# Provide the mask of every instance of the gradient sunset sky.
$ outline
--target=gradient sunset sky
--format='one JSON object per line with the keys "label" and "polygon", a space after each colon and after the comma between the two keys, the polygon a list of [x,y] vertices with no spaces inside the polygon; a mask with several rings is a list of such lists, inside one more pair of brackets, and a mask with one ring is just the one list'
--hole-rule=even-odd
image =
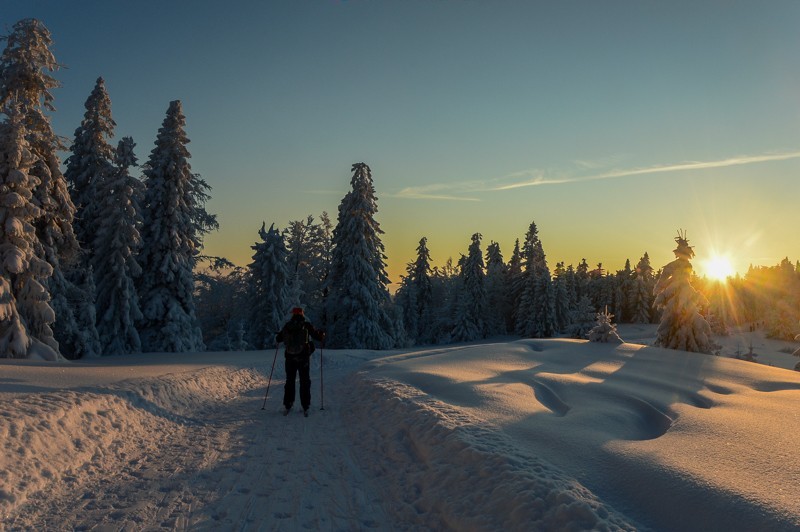
{"label": "gradient sunset sky", "polygon": [[736,270],[800,258],[800,11],[799,1],[564,1],[560,2],[451,0],[113,1],[3,0],[0,29],[4,35],[19,18],[39,17],[53,33],[55,57],[66,67],[55,74],[64,87],[55,90],[55,131],[71,140],[97,76],[105,77],[117,124],[116,137],[134,136],[140,162],[146,161],[171,99],[183,100],[193,167],[213,188],[208,209],[219,216],[220,230],[206,238],[206,252],[247,265],[262,221],[284,228],[289,221],[328,211],[335,224],[338,204],[349,188],[351,163],[364,161],[372,168],[390,275],[395,281],[415,255],[416,242],[425,235],[436,265],[467,251],[472,233],[482,232],[484,251],[491,240],[499,242],[505,258],[535,220],[551,269],[558,261],[600,263],[612,271],[648,252],[656,269],[672,260],[676,230],[685,228],[697,254],[694,267],[703,274],[703,262],[715,254],[729,254]]}

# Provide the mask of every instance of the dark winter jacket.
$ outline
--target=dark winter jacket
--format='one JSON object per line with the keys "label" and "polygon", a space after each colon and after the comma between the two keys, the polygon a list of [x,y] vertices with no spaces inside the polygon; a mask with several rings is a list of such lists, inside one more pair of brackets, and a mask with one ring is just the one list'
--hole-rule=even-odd
{"label": "dark winter jacket", "polygon": [[[314,328],[311,323],[306,320],[304,316],[300,315],[294,315],[287,324],[285,324],[281,331],[277,333],[276,340],[278,343],[282,343],[287,335],[287,326],[294,321],[301,321],[308,332],[310,338],[320,341],[323,341],[325,337],[325,333]],[[308,357],[316,350],[313,342],[309,341],[305,346],[302,353],[299,355],[293,355],[296,357]]]}

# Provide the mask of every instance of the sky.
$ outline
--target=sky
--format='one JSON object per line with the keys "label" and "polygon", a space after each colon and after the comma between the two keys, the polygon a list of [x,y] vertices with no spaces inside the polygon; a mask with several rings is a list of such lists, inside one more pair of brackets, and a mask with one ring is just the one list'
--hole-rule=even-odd
{"label": "sky", "polygon": [[389,275],[396,282],[414,256],[419,239],[425,236],[435,265],[467,253],[472,233],[482,233],[484,251],[491,241],[498,242],[506,260],[534,220],[551,269],[558,261],[576,265],[583,259],[613,271],[648,252],[655,269],[671,261],[678,229],[686,230],[696,253],[695,267],[702,275],[706,261],[717,255],[728,255],[736,272],[745,273],[749,265],[775,265],[784,257],[800,260],[800,237],[795,220],[800,183],[800,3],[793,1],[560,2],[449,0],[369,1],[365,0],[193,1],[2,0],[0,31],[6,35],[15,21],[31,16],[42,20],[54,36],[53,52],[62,65],[52,118],[56,132],[71,140],[98,75],[105,79],[117,127],[115,139],[133,135],[140,163],[147,160],[170,100],[181,99],[186,117],[192,168],[213,187],[207,209],[217,215],[221,230],[207,236],[205,252],[247,265],[262,222],[284,228],[289,222],[327,211],[335,222],[339,203],[350,187],[351,164],[365,161],[372,169]]}

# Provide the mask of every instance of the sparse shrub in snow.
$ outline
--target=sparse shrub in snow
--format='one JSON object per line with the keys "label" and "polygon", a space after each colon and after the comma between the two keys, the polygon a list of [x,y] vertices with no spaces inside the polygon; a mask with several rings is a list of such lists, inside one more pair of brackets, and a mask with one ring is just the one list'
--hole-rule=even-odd
{"label": "sparse shrub in snow", "polygon": [[346,194],[339,206],[337,224],[333,232],[333,247],[328,302],[328,344],[332,347],[342,347],[368,349],[389,349],[396,344],[395,331],[396,323],[389,315],[387,309],[391,302],[387,286],[390,282],[386,272],[384,246],[380,236],[383,232],[374,217],[377,211],[377,202],[370,167],[363,163],[352,165],[351,191]]}
{"label": "sparse shrub in snow", "polygon": [[596,325],[588,332],[588,339],[593,342],[614,343],[623,343],[623,341],[617,333],[616,325],[612,323],[613,314],[608,313],[607,307],[603,312],[598,312],[596,315]]}
{"label": "sparse shrub in snow", "polygon": [[710,338],[711,332],[709,324],[699,312],[700,307],[707,304],[705,297],[694,289],[691,284],[692,267],[690,260],[694,255],[693,247],[689,246],[685,233],[679,233],[675,240],[678,245],[674,251],[676,260],[664,266],[662,273],[655,287],[655,306],[662,311],[662,317],[657,331],[656,346],[694,352],[711,353],[714,346]]}

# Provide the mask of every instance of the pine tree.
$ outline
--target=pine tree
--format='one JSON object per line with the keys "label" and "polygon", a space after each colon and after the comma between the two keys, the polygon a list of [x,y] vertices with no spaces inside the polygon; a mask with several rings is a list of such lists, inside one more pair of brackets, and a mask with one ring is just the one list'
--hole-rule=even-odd
{"label": "pine tree", "polygon": [[140,198],[141,182],[130,175],[129,168],[138,164],[133,150],[135,144],[132,138],[124,137],[118,144],[114,155],[115,171],[97,182],[96,198],[98,214],[91,259],[96,285],[97,329],[104,354],[120,354],[137,353],[141,351],[141,342],[136,325],[142,318],[135,282],[142,270],[136,258],[142,245],[139,229],[142,224]]}
{"label": "pine tree", "polygon": [[468,253],[464,258],[461,269],[461,281],[458,311],[455,322],[455,327],[451,335],[453,342],[467,342],[485,338],[487,333],[486,314],[487,310],[486,301],[484,264],[480,245],[482,236],[479,232],[472,235]]}
{"label": "pine tree", "polygon": [[506,316],[511,312],[508,297],[508,269],[503,259],[499,244],[492,241],[487,247],[486,256],[486,276],[485,281],[487,305],[489,311],[487,317],[488,335],[507,334]]}
{"label": "pine tree", "polygon": [[258,349],[267,349],[274,346],[275,334],[281,330],[292,305],[298,303],[291,301],[289,285],[290,273],[287,262],[288,254],[282,234],[272,224],[267,232],[264,223],[258,233],[262,240],[251,247],[254,251],[253,262],[249,265],[250,323],[249,329],[250,343]]}
{"label": "pine tree", "polygon": [[523,285],[523,275],[522,254],[519,239],[516,239],[512,254],[507,267],[506,288],[508,307],[505,314],[506,330],[512,333],[516,328],[516,313],[522,293]]}
{"label": "pine tree", "polygon": [[0,125],[0,357],[25,358],[37,356],[52,360],[61,359],[50,328],[55,319],[46,288],[41,282],[52,274],[52,267],[36,255],[35,248],[38,244],[33,223],[41,214],[41,210],[33,203],[33,191],[39,180],[30,173],[34,160],[28,144],[22,113],[6,102],[3,112],[10,118]]}
{"label": "pine tree", "polygon": [[632,323],[650,323],[652,320],[651,313],[653,294],[655,283],[653,276],[653,270],[651,266],[648,254],[646,252],[637,264],[634,274],[632,293]]}
{"label": "pine tree", "polygon": [[324,326],[324,306],[326,294],[326,282],[330,267],[331,223],[327,213],[323,212],[318,223],[311,214],[304,220],[290,222],[284,233],[284,240],[289,254],[287,259],[290,278],[290,292],[296,305],[300,305],[301,300],[306,315],[316,326]]}
{"label": "pine tree", "polygon": [[692,267],[690,260],[694,255],[693,247],[689,246],[685,233],[680,232],[675,239],[678,245],[674,252],[676,260],[664,266],[662,273],[655,287],[655,306],[662,310],[662,317],[658,329],[655,345],[667,348],[694,352],[711,353],[713,348],[710,327],[699,311],[700,307],[707,304],[704,297],[691,286]]}
{"label": "pine tree", "polygon": [[537,226],[533,221],[529,227],[521,255],[523,260],[522,287],[518,305],[516,311],[516,330],[521,336],[539,338],[552,336],[556,330],[555,311],[554,307],[555,301],[551,283],[551,278],[542,245],[539,239]]}
{"label": "pine tree", "polygon": [[333,251],[331,264],[328,320],[330,320],[328,342],[330,346],[363,349],[389,349],[395,345],[395,323],[387,312],[387,308],[391,303],[387,286],[390,282],[386,272],[384,247],[380,237],[383,232],[374,217],[377,211],[377,202],[370,168],[364,162],[352,165],[351,191],[346,194],[339,206],[338,221],[333,233]]}
{"label": "pine tree", "polygon": [[415,261],[407,264],[407,275],[403,277],[402,286],[398,290],[394,301],[402,308],[405,329],[411,340],[418,344],[431,343],[435,338],[432,310],[433,300],[433,292],[431,276],[430,253],[427,247],[427,238],[423,237],[419,242],[417,249],[417,257]]}
{"label": "pine tree", "polygon": [[196,290],[195,299],[198,319],[203,335],[203,339],[209,351],[243,350],[253,348],[247,342],[251,301],[249,290],[249,276],[246,268],[237,266],[222,257],[207,257],[209,265],[196,273]]}
{"label": "pine tree", "polygon": [[14,24],[11,34],[5,37],[6,46],[0,59],[0,109],[15,108],[21,115],[33,161],[29,174],[39,180],[33,191],[33,202],[41,208],[41,214],[33,221],[36,231],[36,254],[51,266],[53,275],[41,277],[46,294],[40,295],[43,300],[50,299],[50,305],[56,316],[56,323],[34,322],[41,313],[28,318],[28,329],[39,331],[39,340],[57,349],[70,358],[96,354],[97,344],[93,323],[86,323],[86,316],[92,313],[90,296],[69,280],[67,274],[79,259],[81,250],[72,228],[75,210],[67,189],[67,183],[60,169],[60,162],[57,152],[65,148],[54,132],[49,117],[44,113],[54,111],[52,90],[60,85],[50,74],[60,67],[50,50],[52,39],[46,27],[37,19],[24,19]]}
{"label": "pine tree", "polygon": [[115,123],[111,115],[111,102],[102,77],[100,77],[85,104],[86,111],[82,122],[75,132],[75,139],[71,148],[72,155],[66,160],[67,168],[64,175],[68,183],[70,194],[76,208],[74,227],[75,233],[89,259],[93,253],[92,247],[95,241],[94,233],[103,219],[99,211],[99,204],[104,198],[98,194],[105,180],[111,178],[114,171],[112,161],[114,157],[114,150],[109,143],[114,134]]}
{"label": "pine tree", "polygon": [[565,332],[569,326],[571,319],[571,313],[569,297],[567,286],[567,272],[564,268],[564,263],[560,262],[556,265],[554,285],[554,307],[556,327],[559,332]]}
{"label": "pine tree", "polygon": [[573,313],[569,329],[569,333],[572,338],[585,339],[595,324],[596,317],[596,313],[592,307],[591,303],[587,295],[583,295],[578,302],[576,310]]}
{"label": "pine tree", "polygon": [[143,316],[142,325],[139,330],[143,350],[175,352],[204,350],[201,331],[195,313],[193,270],[202,245],[202,236],[218,226],[216,218],[205,211],[206,192],[210,187],[197,175],[192,173],[188,160],[190,155],[185,145],[189,142],[184,130],[185,121],[180,100],[170,104],[144,173],[146,178],[143,210],[142,251],[140,257],[142,272],[139,293]]}
{"label": "pine tree", "polygon": [[613,314],[609,314],[607,308],[602,312],[598,312],[596,315],[596,325],[588,332],[588,339],[593,342],[612,343],[623,343],[623,341],[618,334],[616,327],[612,322]]}

